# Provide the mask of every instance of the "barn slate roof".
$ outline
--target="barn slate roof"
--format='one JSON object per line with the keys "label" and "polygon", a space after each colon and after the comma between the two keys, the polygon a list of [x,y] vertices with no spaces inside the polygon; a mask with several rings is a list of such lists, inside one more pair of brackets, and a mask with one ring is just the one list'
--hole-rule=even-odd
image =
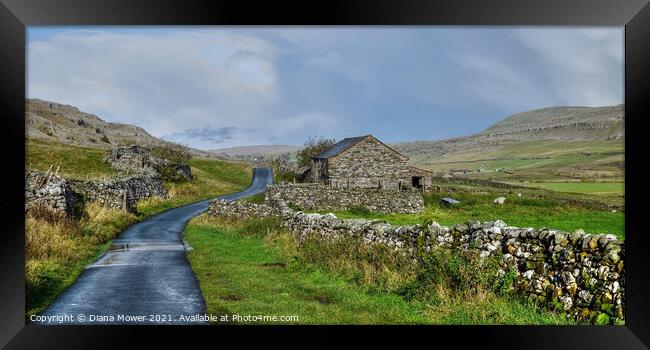
{"label": "barn slate roof", "polygon": [[360,141],[370,136],[369,134],[364,136],[345,138],[326,150],[311,158],[314,159],[327,159],[335,156],[339,154],[347,149],[351,147]]}

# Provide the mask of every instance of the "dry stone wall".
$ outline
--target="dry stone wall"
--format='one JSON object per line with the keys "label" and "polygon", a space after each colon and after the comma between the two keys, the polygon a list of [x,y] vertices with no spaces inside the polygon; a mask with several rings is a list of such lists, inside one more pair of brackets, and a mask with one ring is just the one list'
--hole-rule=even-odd
{"label": "dry stone wall", "polygon": [[590,320],[591,322],[618,324],[625,320],[625,247],[623,242],[608,234],[588,234],[581,231],[570,233],[543,228],[538,229],[512,227],[499,220],[492,222],[469,221],[449,227],[433,222],[427,225],[393,226],[384,221],[359,219],[351,220],[338,219],[334,214],[309,214],[291,209],[281,200],[276,197],[267,204],[257,205],[249,203],[214,201],[210,204],[209,214],[241,217],[274,215],[281,216],[283,226],[298,236],[301,243],[309,237],[330,240],[351,236],[360,238],[364,243],[386,245],[406,254],[414,255],[436,249],[478,250],[482,259],[493,255],[501,261],[500,275],[513,274],[515,291],[529,300],[554,310],[564,312],[570,317]]}
{"label": "dry stone wall", "polygon": [[105,155],[103,160],[110,164],[115,169],[128,172],[138,172],[150,166],[150,159],[149,152],[146,148],[136,145],[125,147],[119,147],[109,150]]}
{"label": "dry stone wall", "polygon": [[159,173],[165,179],[171,181],[189,181],[193,178],[190,165],[185,164],[175,163],[167,160],[152,156],[148,148],[136,145],[119,147],[109,150],[104,157],[104,161],[110,164],[113,168],[122,172],[131,173],[137,173],[150,171],[152,169]]}
{"label": "dry stone wall", "polygon": [[131,212],[137,212],[137,201],[142,198],[155,197],[167,198],[168,194],[166,190],[161,176],[152,172],[147,172],[134,176],[130,176],[104,181],[75,181],[74,186],[75,190],[83,194],[88,202],[98,202],[103,206],[109,208],[125,210]]}
{"label": "dry stone wall", "polygon": [[164,198],[168,197],[162,178],[154,172],[145,172],[135,176],[130,176],[109,180],[90,181],[70,180],[51,174],[36,171],[32,171],[26,174],[25,183],[25,213],[38,205],[42,205],[54,211],[73,217],[78,217],[82,212],[84,202],[98,202],[105,207],[136,212],[136,204],[139,199],[155,196]]}
{"label": "dry stone wall", "polygon": [[263,204],[217,199],[213,199],[209,205],[208,214],[215,216],[219,216],[234,217],[238,218],[243,217],[255,217],[278,216],[282,215],[282,210],[278,207],[267,204]]}
{"label": "dry stone wall", "polygon": [[82,200],[81,196],[73,190],[69,181],[59,176],[43,172],[35,171],[28,171],[25,177],[25,213],[37,206],[43,206],[62,214],[75,217],[81,215]]}
{"label": "dry stone wall", "polygon": [[418,213],[424,210],[424,201],[420,192],[413,190],[392,191],[376,189],[340,188],[332,188],[319,184],[291,184],[283,183],[271,186],[267,188],[266,200],[280,200],[306,210],[345,210],[356,207],[362,207],[374,212],[385,213]]}

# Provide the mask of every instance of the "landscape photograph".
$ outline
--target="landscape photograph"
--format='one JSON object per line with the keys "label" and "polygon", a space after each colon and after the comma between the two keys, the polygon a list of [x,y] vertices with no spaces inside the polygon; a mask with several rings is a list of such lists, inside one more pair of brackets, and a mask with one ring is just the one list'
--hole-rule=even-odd
{"label": "landscape photograph", "polygon": [[25,322],[39,326],[90,325],[625,325],[625,180],[624,27],[442,26],[349,27],[305,26],[31,26],[27,28],[25,128]]}

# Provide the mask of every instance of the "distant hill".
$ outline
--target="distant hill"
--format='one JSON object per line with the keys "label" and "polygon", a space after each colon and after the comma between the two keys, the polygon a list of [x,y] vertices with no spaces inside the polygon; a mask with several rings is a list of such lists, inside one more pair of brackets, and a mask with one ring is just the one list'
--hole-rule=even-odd
{"label": "distant hill", "polygon": [[485,130],[481,134],[494,138],[496,137],[523,140],[551,140],[572,141],[595,140],[615,140],[624,138],[623,122],[624,112],[624,104],[615,106],[601,107],[553,107],[534,110],[515,114],[504,119]]}
{"label": "distant hill", "polygon": [[623,178],[624,142],[624,104],[615,106],[597,107],[551,107],[515,114],[506,118],[477,134],[437,141],[420,141],[400,143],[391,146],[410,157],[412,164],[440,173],[459,172],[483,172],[482,176],[491,177],[502,180],[515,179],[539,180],[544,179],[578,179],[591,178],[597,180]]}
{"label": "distant hill", "polygon": [[299,146],[283,145],[258,145],[254,146],[245,146],[226,148],[213,150],[213,152],[231,157],[270,157],[279,156],[287,153],[292,154],[298,151],[300,148]]}
{"label": "distant hill", "polygon": [[[26,138],[41,139],[79,146],[106,149],[118,146],[137,144],[148,146],[157,146],[170,144],[170,142],[156,138],[140,127],[127,124],[107,122],[95,115],[80,111],[77,107],[38,99],[27,99],[25,120],[26,132]],[[214,158],[214,154],[201,150],[189,148],[194,155],[203,157]]]}

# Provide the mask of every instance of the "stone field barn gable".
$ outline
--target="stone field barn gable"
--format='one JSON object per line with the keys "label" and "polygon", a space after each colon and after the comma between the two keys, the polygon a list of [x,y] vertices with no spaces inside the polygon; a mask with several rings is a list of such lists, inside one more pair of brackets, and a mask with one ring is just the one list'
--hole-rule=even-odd
{"label": "stone field barn gable", "polygon": [[345,138],[328,149],[312,158],[313,162],[311,173],[313,181],[323,183],[335,188],[373,188],[397,190],[412,187],[424,190],[430,189],[431,179],[431,173],[425,170],[415,168],[408,165],[409,158],[396,151],[371,135]]}

